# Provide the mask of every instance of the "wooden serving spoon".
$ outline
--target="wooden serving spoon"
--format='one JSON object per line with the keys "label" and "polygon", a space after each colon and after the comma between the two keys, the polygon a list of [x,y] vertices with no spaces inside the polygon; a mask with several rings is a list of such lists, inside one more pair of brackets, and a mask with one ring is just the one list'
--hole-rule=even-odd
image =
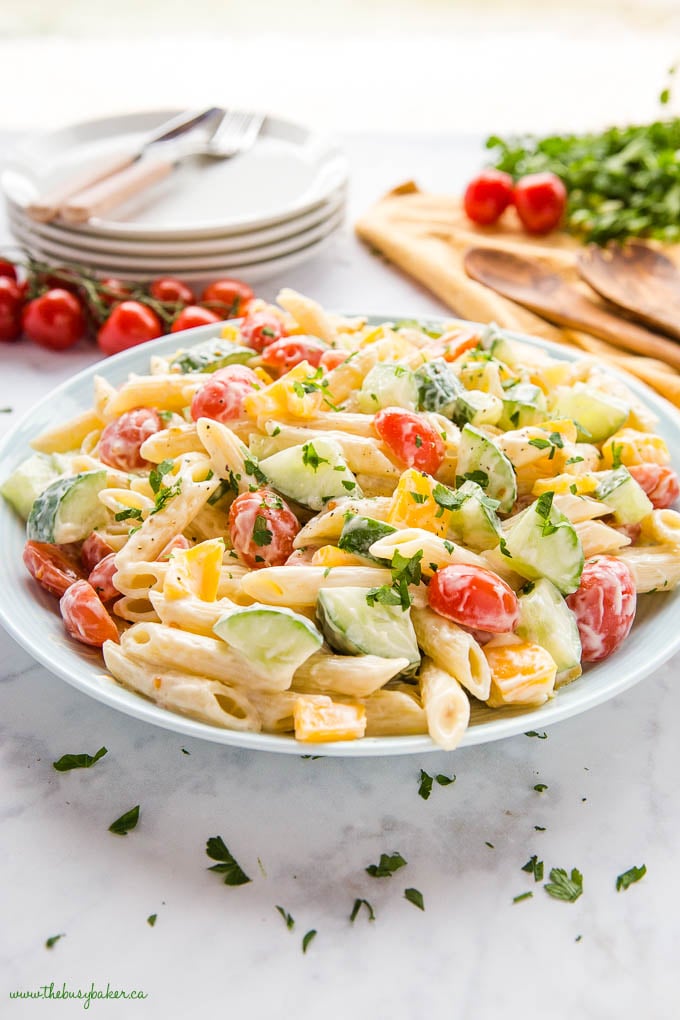
{"label": "wooden serving spoon", "polygon": [[636,324],[623,319],[590,300],[556,273],[544,268],[539,262],[504,251],[488,248],[472,248],[464,255],[464,267],[469,276],[555,324],[581,330],[621,348],[648,357],[656,358],[680,370],[680,345]]}
{"label": "wooden serving spoon", "polygon": [[611,245],[603,248],[593,245],[578,257],[578,267],[581,277],[602,297],[617,305],[636,318],[667,334],[680,339],[680,274],[671,260],[650,246],[637,242],[629,242],[624,245]]}

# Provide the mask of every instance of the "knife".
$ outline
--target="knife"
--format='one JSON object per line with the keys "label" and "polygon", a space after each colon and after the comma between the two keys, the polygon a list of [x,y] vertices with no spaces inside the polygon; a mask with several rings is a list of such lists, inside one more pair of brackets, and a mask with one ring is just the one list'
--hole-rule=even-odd
{"label": "knife", "polygon": [[190,131],[200,125],[223,116],[224,110],[219,107],[210,107],[198,112],[190,111],[179,114],[166,121],[147,137],[135,152],[106,158],[84,172],[74,176],[50,189],[32,201],[26,208],[27,215],[36,222],[48,223],[56,218],[63,203],[72,196],[137,162],[150,146],[170,141]]}

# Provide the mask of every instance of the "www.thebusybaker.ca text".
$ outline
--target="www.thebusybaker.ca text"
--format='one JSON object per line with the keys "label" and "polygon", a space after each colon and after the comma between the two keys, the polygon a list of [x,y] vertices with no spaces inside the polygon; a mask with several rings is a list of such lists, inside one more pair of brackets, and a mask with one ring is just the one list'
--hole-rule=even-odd
{"label": "www.thebusybaker.ca text", "polygon": [[65,982],[59,987],[55,987],[55,982],[40,986],[35,990],[20,990],[9,992],[9,999],[45,999],[62,1000],[67,999],[82,1000],[84,1010],[88,1009],[92,1001],[97,1000],[124,999],[147,999],[149,994],[139,990],[127,990],[111,988],[108,982],[105,990],[97,987],[92,983],[89,989],[70,989]]}

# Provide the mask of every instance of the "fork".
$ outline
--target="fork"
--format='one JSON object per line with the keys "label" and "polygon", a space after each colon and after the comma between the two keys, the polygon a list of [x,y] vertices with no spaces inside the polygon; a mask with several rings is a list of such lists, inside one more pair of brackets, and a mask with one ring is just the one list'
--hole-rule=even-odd
{"label": "fork", "polygon": [[176,143],[158,143],[173,144],[174,158],[145,158],[71,197],[60,210],[60,217],[69,224],[81,224],[110,210],[154,184],[166,178],[185,159],[198,156],[204,156],[220,159],[230,159],[244,153],[253,147],[262,128],[265,119],[264,115],[239,111],[226,111],[212,132],[206,137],[188,138],[179,143],[179,152]]}

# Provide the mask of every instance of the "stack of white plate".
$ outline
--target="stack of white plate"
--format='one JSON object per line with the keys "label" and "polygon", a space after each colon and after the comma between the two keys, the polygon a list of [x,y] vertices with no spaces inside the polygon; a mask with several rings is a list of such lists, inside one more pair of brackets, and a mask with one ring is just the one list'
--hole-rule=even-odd
{"label": "stack of white plate", "polygon": [[249,152],[227,160],[192,158],[183,161],[168,178],[106,215],[79,226],[56,220],[50,223],[36,223],[27,215],[26,206],[57,183],[116,153],[134,152],[149,134],[178,112],[165,110],[133,114],[90,121],[25,139],[13,152],[0,177],[11,228],[17,242],[35,258],[52,263],[76,263],[99,275],[141,281],[160,275],[172,275],[194,282],[219,275],[240,276],[247,282],[258,282],[316,255],[343,222],[349,164],[336,143],[291,122],[267,116],[257,142]]}

